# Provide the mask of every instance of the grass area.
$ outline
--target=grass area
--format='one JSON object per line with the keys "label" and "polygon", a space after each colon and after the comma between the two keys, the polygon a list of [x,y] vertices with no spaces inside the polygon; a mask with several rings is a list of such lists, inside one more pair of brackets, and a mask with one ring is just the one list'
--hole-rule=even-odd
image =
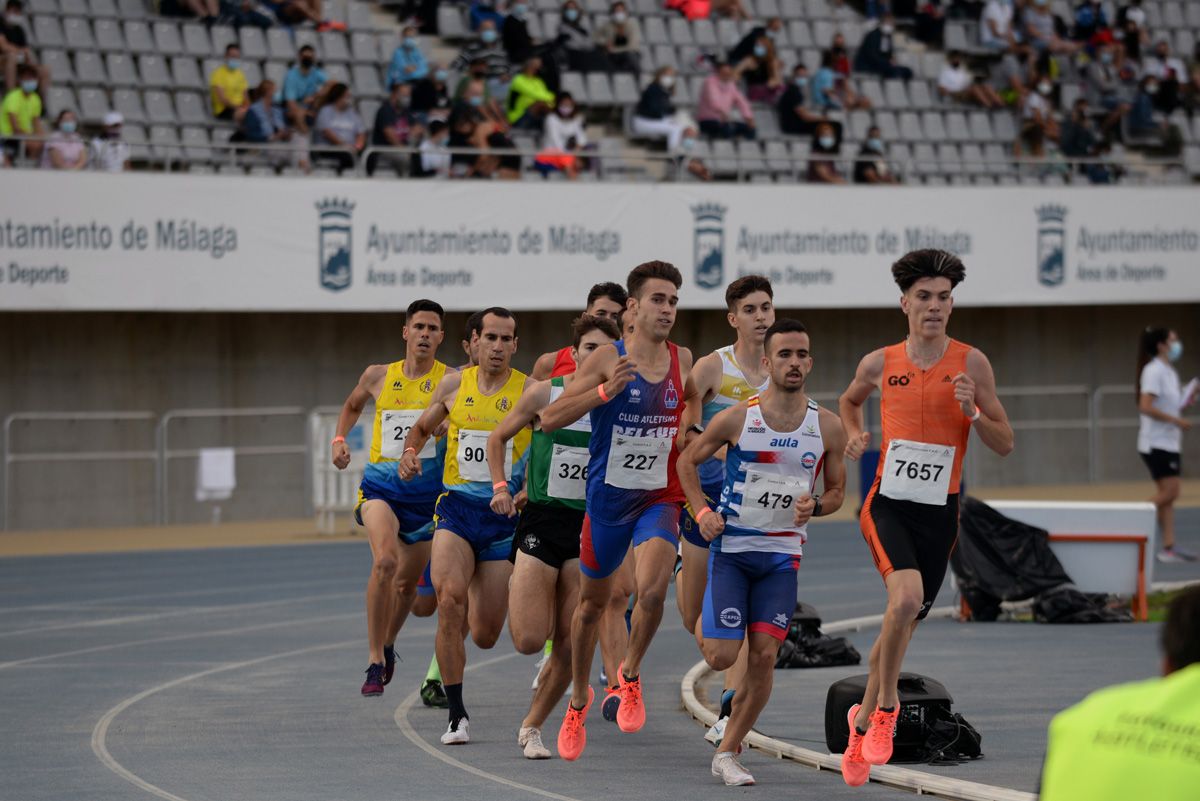
{"label": "grass area", "polygon": [[1174,598],[1184,591],[1182,588],[1178,590],[1151,593],[1147,595],[1148,605],[1148,620],[1151,622],[1163,622],[1166,618],[1168,606]]}

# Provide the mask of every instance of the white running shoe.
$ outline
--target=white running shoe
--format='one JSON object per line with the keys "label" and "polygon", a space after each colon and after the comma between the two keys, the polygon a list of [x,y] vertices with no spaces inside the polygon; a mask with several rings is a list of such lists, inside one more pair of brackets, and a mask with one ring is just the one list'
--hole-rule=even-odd
{"label": "white running shoe", "polygon": [[754,778],[738,761],[735,755],[729,752],[718,752],[713,758],[711,766],[712,775],[721,779],[726,786],[746,786],[755,784]]}
{"label": "white running shoe", "polygon": [[445,745],[454,745],[467,744],[469,741],[469,719],[464,718],[459,721],[457,726],[449,725],[447,731],[440,737],[440,742]]}
{"label": "white running shoe", "polygon": [[523,746],[525,759],[550,759],[552,754],[542,741],[540,729],[533,727],[524,727],[519,730],[518,745]]}
{"label": "white running shoe", "polygon": [[535,676],[531,685],[531,690],[537,690],[538,688],[541,677],[549,661],[549,654],[544,651],[542,655],[535,665]]}
{"label": "white running shoe", "polygon": [[1164,563],[1192,562],[1198,560],[1195,554],[1179,548],[1168,548],[1159,551],[1157,554],[1157,561]]}
{"label": "white running shoe", "polygon": [[711,727],[705,735],[704,739],[712,744],[716,747],[719,747],[723,739],[725,728],[729,718],[721,718]]}

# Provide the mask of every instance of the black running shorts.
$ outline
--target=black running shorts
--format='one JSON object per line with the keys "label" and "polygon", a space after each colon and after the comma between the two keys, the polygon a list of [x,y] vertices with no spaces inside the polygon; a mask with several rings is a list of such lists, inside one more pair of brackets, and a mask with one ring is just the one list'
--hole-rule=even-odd
{"label": "black running shorts", "polygon": [[1179,477],[1181,473],[1181,459],[1179,453],[1158,449],[1153,449],[1148,453],[1141,453],[1141,458],[1147,466],[1154,481],[1170,477]]}
{"label": "black running shorts", "polygon": [[566,561],[580,558],[580,535],[585,511],[529,502],[523,510],[514,537],[515,549],[534,557],[556,569],[560,569]]}

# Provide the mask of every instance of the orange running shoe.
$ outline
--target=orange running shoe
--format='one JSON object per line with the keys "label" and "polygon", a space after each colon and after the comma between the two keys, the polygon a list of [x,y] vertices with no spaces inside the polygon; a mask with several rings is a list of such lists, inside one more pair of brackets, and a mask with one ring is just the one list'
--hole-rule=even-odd
{"label": "orange running shoe", "polygon": [[855,787],[860,786],[868,781],[871,765],[863,757],[862,753],[863,735],[858,734],[855,725],[855,719],[862,705],[854,704],[848,712],[849,736],[848,744],[842,756],[841,769],[844,781],[847,785]]}
{"label": "orange running shoe", "polygon": [[586,734],[585,723],[587,715],[594,698],[594,690],[589,686],[587,703],[582,710],[576,710],[569,702],[564,720],[560,728],[557,740],[557,749],[560,755],[564,760],[571,761],[577,760],[581,755],[586,745]]}
{"label": "orange running shoe", "polygon": [[870,727],[863,740],[861,749],[863,758],[869,763],[875,765],[885,765],[891,757],[893,752],[893,742],[898,715],[899,705],[890,712],[885,712],[877,707],[870,717]]}
{"label": "orange running shoe", "polygon": [[621,699],[617,714],[617,722],[620,729],[626,733],[633,733],[639,731],[644,725],[646,718],[646,713],[643,701],[640,681],[640,677],[631,681],[626,681],[622,662],[618,672]]}

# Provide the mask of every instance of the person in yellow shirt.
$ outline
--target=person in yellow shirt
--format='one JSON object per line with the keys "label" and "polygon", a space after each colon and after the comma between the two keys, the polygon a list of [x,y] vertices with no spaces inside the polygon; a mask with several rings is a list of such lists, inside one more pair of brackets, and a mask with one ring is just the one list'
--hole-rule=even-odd
{"label": "person in yellow shirt", "polygon": [[1200,586],[1194,585],[1173,599],[1162,631],[1163,677],[1106,688],[1093,693],[1078,704],[1058,714],[1050,724],[1046,758],[1042,773],[1041,801],[1127,801],[1131,799],[1153,799],[1157,801],[1182,801],[1196,798],[1200,782]]}
{"label": "person in yellow shirt", "polygon": [[247,78],[240,65],[240,47],[236,44],[230,44],[226,49],[224,62],[214,70],[210,77],[211,102],[214,116],[218,119],[240,122],[250,105]]}
{"label": "person in yellow shirt", "polygon": [[[23,63],[17,70],[18,85],[6,94],[0,104],[0,137],[42,137],[45,133],[41,120],[42,102],[38,92],[38,74],[36,68]],[[4,162],[11,165],[21,148],[21,140],[3,139]],[[24,140],[24,154],[35,161],[40,157],[44,142],[40,140]]]}
{"label": "person in yellow shirt", "polygon": [[514,77],[510,85],[507,103],[507,117],[509,122],[514,128],[542,129],[544,116],[554,107],[556,97],[539,74],[542,67],[541,58],[531,57],[525,63],[521,73]]}

